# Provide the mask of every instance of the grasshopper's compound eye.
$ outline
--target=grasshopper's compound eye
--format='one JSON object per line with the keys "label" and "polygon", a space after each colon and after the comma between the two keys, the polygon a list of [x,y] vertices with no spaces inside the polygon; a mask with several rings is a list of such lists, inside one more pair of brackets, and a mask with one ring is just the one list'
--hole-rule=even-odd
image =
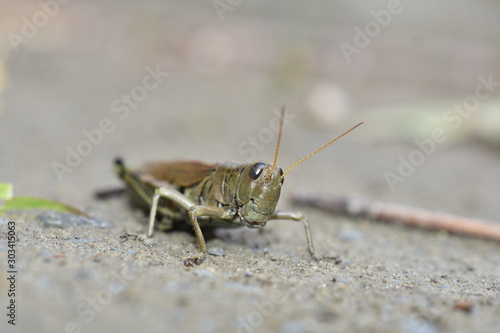
{"label": "grasshopper's compound eye", "polygon": [[280,176],[281,182],[280,181],[281,185],[282,185],[284,181],[284,177],[282,177],[283,175],[283,170],[282,169],[278,167],[280,172]]}
{"label": "grasshopper's compound eye", "polygon": [[254,180],[258,179],[262,172],[266,166],[266,163],[262,162],[258,162],[251,167],[249,171],[249,175],[250,179]]}

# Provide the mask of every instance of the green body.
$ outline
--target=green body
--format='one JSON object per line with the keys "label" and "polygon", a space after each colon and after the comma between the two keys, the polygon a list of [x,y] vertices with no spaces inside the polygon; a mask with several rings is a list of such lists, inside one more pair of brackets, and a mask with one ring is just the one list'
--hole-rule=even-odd
{"label": "green body", "polygon": [[[209,206],[221,208],[230,213],[230,217],[226,219],[220,219],[210,216],[200,216],[198,220],[200,227],[208,228],[221,227],[227,228],[245,226],[252,228],[259,228],[264,226],[274,212],[280,196],[283,171],[278,167],[274,168],[270,164],[263,162],[248,164],[224,163],[215,165],[199,180],[184,186],[153,177],[146,172],[132,171],[125,167],[121,161],[117,161],[115,168],[118,175],[126,184],[131,193],[134,203],[145,209],[150,209],[155,191],[160,187],[170,188],[182,194],[197,206]],[[172,200],[162,197],[159,201],[157,211],[161,215],[167,218],[169,224],[177,228],[191,227],[188,212]]]}

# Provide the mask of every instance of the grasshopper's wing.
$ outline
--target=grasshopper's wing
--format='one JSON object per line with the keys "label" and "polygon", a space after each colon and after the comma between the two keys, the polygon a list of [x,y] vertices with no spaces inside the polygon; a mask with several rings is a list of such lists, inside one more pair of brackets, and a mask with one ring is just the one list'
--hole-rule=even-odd
{"label": "grasshopper's wing", "polygon": [[218,164],[211,164],[195,161],[177,161],[175,162],[160,162],[152,164],[146,166],[142,171],[156,179],[175,185],[182,187],[186,187],[197,183],[201,181],[212,173]]}

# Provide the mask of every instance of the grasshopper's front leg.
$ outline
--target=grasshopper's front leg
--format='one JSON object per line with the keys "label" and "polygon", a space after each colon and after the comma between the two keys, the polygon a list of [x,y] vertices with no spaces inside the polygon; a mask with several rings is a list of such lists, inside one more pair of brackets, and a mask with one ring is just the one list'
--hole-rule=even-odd
{"label": "grasshopper's front leg", "polygon": [[155,190],[153,198],[149,219],[147,235],[148,238],[152,237],[154,230],[155,219],[157,211],[158,203],[160,197],[166,198],[174,202],[184,209],[188,211],[191,222],[196,235],[200,251],[204,255],[207,253],[206,246],[202,232],[197,219],[200,216],[207,216],[222,219],[228,219],[232,217],[232,213],[221,208],[209,206],[200,206],[196,205],[188,198],[179,192],[173,189],[165,187],[160,187]]}
{"label": "grasshopper's front leg", "polygon": [[305,230],[308,249],[312,257],[317,260],[321,260],[322,258],[316,255],[311,231],[309,223],[305,217],[301,212],[295,211],[276,211],[272,214],[271,219],[284,219],[302,222],[304,226]]}

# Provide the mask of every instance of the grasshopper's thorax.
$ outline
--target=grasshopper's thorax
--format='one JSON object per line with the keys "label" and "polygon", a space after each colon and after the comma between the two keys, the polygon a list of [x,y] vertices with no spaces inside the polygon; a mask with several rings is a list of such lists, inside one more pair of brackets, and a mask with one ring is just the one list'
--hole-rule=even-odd
{"label": "grasshopper's thorax", "polygon": [[239,207],[238,214],[243,224],[251,228],[259,228],[264,226],[274,212],[280,196],[283,180],[281,177],[283,173],[282,169],[277,166],[273,168],[273,165],[265,162],[256,162],[244,166],[238,179],[237,188],[235,195],[235,201]]}
{"label": "grasshopper's thorax", "polygon": [[[226,162],[216,166],[210,176],[193,186],[184,188],[184,194],[199,205],[220,207],[231,213],[231,217],[224,221],[211,219],[211,226],[219,225],[222,221],[226,228],[230,224],[234,226],[246,226],[250,228],[259,228],[264,226],[274,212],[279,199],[283,180],[283,172],[281,168],[265,162],[256,162],[248,164],[239,164],[232,162]],[[220,222],[218,224],[212,222]]]}

